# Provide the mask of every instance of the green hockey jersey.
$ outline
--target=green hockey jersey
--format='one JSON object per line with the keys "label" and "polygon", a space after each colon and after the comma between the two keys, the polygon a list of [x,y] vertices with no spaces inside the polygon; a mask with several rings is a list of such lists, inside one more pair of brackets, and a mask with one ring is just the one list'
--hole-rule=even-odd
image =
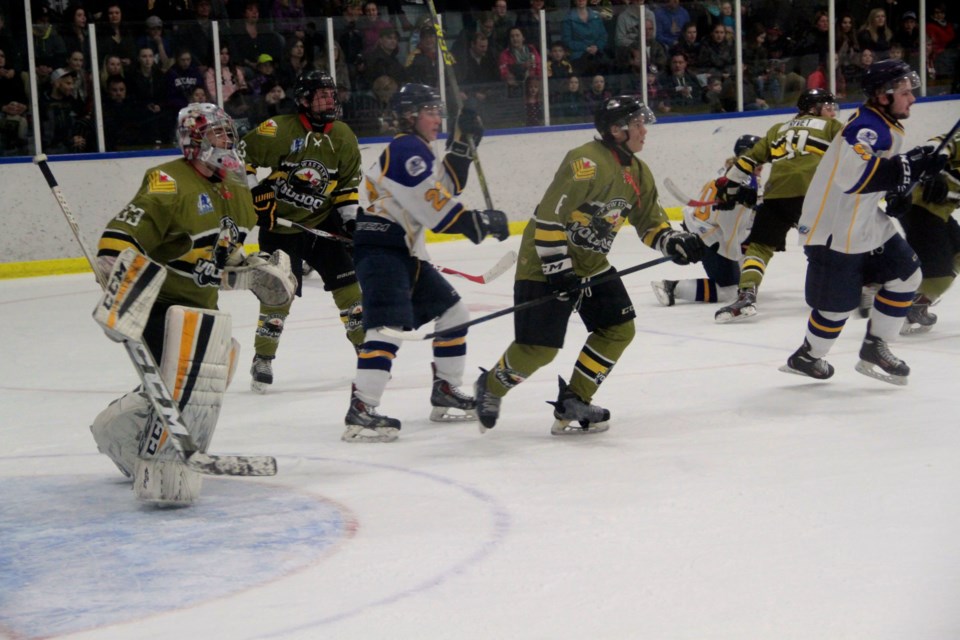
{"label": "green hockey jersey", "polygon": [[98,256],[115,257],[128,246],[166,266],[168,273],[157,300],[162,302],[206,309],[216,309],[220,283],[220,270],[213,261],[213,251],[219,238],[221,218],[228,216],[236,226],[236,241],[242,244],[248,232],[257,222],[249,189],[240,181],[214,183],[202,176],[185,160],[181,158],[148,170],[136,195],[108,224],[99,241]]}
{"label": "green hockey jersey", "polygon": [[568,152],[537,207],[534,218],[524,231],[516,275],[517,279],[544,281],[541,258],[562,254],[570,255],[577,274],[582,277],[593,276],[610,268],[607,256],[618,231],[627,220],[634,226],[643,242],[654,248],[660,235],[670,229],[668,219],[660,204],[652,173],[644,162],[597,141],[592,141]]}
{"label": "green hockey jersey", "polygon": [[[312,228],[317,227],[332,210],[349,207],[355,209],[359,202],[358,188],[362,177],[361,160],[357,139],[349,126],[339,121],[327,125],[322,132],[314,132],[299,114],[276,116],[265,121],[245,136],[239,149],[244,156],[248,173],[254,173],[258,167],[270,168],[277,202],[277,215]],[[278,233],[298,233],[295,228],[277,227],[272,230]]]}

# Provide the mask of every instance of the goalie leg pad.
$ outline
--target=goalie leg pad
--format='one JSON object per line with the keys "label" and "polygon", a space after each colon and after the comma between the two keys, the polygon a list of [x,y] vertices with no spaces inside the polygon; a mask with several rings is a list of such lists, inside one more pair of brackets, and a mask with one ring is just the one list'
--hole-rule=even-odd
{"label": "goalie leg pad", "polygon": [[172,306],[166,313],[166,335],[160,368],[161,374],[180,410],[184,423],[202,453],[206,451],[213,436],[232,365],[233,343],[231,332],[231,316],[225,312],[189,308],[181,306]]}
{"label": "goalie leg pad", "polygon": [[111,339],[119,342],[126,339],[140,340],[151,310],[167,274],[165,268],[129,247],[122,252],[113,263],[113,269],[108,276],[103,295],[93,313],[93,317]]}
{"label": "goalie leg pad", "polygon": [[90,427],[91,431],[100,453],[108,456],[126,477],[132,477],[134,473],[139,451],[141,435],[153,414],[147,399],[140,392],[131,392],[114,401],[96,417]]}
{"label": "goalie leg pad", "polygon": [[202,476],[177,460],[164,460],[156,459],[150,460],[138,459],[135,466],[134,487],[134,494],[139,501],[157,506],[188,506],[194,503],[199,496],[202,485]]}

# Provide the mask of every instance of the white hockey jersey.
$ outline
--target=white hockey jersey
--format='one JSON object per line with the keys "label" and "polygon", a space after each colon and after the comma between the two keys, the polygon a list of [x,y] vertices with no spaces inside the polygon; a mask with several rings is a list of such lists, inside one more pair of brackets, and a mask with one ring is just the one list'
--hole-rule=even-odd
{"label": "white hockey jersey", "polygon": [[430,259],[426,249],[425,230],[442,233],[452,225],[465,210],[462,204],[454,197],[463,191],[454,171],[436,158],[430,145],[417,135],[401,134],[394,138],[365,176],[365,182],[369,203],[366,213],[393,221],[404,229],[406,243],[411,255],[425,261]]}
{"label": "white hockey jersey", "polygon": [[[688,206],[683,209],[684,224],[689,231],[698,234],[708,248],[718,243],[717,254],[739,263],[742,258],[742,244],[749,235],[756,213],[754,209],[739,204],[730,210],[718,210],[711,206],[692,207]],[[717,199],[716,180],[712,180],[704,185],[699,197],[700,201],[713,201]],[[752,176],[750,188],[759,189],[757,178]],[[724,175],[726,171],[721,171],[720,176]]]}
{"label": "white hockey jersey", "polygon": [[869,252],[882,245],[898,231],[891,218],[878,207],[886,189],[877,190],[871,182],[875,177],[880,160],[899,154],[905,132],[899,123],[867,105],[862,105],[832,142],[818,166],[804,201],[798,230],[800,245],[826,245],[838,252],[852,254]]}

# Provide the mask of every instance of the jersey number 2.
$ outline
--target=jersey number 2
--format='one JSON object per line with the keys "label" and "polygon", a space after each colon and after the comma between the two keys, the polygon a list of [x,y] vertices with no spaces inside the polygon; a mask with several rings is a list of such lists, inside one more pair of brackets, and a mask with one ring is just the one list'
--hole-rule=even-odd
{"label": "jersey number 2", "polygon": [[437,182],[435,187],[430,189],[425,192],[424,197],[433,207],[437,211],[441,211],[447,204],[450,200],[451,196],[447,190],[440,184]]}

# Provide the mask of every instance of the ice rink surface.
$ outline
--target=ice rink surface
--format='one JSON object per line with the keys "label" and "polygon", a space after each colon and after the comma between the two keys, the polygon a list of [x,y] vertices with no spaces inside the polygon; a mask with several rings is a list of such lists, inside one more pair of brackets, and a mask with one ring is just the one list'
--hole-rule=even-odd
{"label": "ice rink surface", "polygon": [[[661,265],[625,278],[638,312],[637,337],[594,399],[614,414],[609,433],[578,438],[549,435],[558,374],[568,377],[585,333],[575,319],[559,358],[506,397],[498,427],[481,437],[475,425],[429,423],[430,343],[404,344],[380,410],[404,421],[398,443],[365,445],[340,442],[354,362],[331,299],[314,275],[288,321],[269,394],[260,397],[247,389],[257,306],[248,292],[221,295],[244,351],[210,451],[277,455],[280,471],[274,479],[206,479],[201,500],[189,509],[155,510],[140,506],[109,460],[98,454],[87,426],[102,408],[135,385],[135,375],[122,348],[105,338],[89,317],[98,294],[91,274],[1,281],[0,297],[6,329],[0,378],[3,498],[0,502],[0,637],[119,639],[509,638],[718,639],[956,639],[960,634],[960,437],[957,363],[960,352],[960,292],[950,291],[935,311],[941,320],[930,334],[901,338],[892,349],[913,367],[909,387],[894,387],[853,371],[866,322],[852,317],[828,359],[838,368],[833,380],[818,382],[776,370],[802,341],[807,311],[802,294],[805,261],[791,237],[789,251],[773,259],[759,296],[759,315],[741,324],[716,325],[713,305],[656,306],[650,279],[700,276],[700,266]],[[430,245],[436,262],[479,274],[520,241],[516,236],[503,244],[458,242]],[[471,388],[478,366],[491,367],[513,335],[509,316],[471,329],[466,386]],[[512,305],[510,274],[486,286],[451,278],[475,316]],[[610,257],[621,269],[657,257],[626,228]]]}

